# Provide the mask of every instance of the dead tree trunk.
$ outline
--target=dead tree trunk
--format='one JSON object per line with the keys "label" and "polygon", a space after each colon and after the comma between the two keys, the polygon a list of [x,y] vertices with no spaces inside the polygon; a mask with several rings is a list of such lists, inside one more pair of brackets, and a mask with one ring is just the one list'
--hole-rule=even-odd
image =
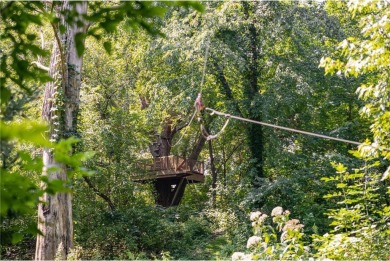
{"label": "dead tree trunk", "polygon": [[[49,123],[50,129],[49,137],[51,141],[55,142],[62,138],[66,138],[73,135],[76,131],[77,117],[79,109],[79,94],[81,82],[81,76],[82,58],[77,55],[74,39],[76,34],[80,32],[85,34],[86,26],[77,26],[76,21],[72,27],[65,22],[65,14],[69,12],[76,12],[77,16],[75,19],[83,23],[82,14],[86,14],[87,6],[86,2],[73,3],[71,4],[67,1],[63,1],[59,3],[52,3],[56,5],[56,16],[60,18],[60,22],[66,29],[64,33],[55,29],[55,39],[51,57],[49,74],[54,80],[46,85],[42,114],[43,119]],[[41,197],[41,202],[38,207],[38,228],[44,235],[38,235],[37,239],[35,260],[52,260],[56,258],[65,259],[73,245],[73,228],[71,194],[67,193],[58,193],[52,196],[46,193]],[[66,166],[55,162],[53,152],[49,149],[44,149],[43,154],[43,160],[44,166],[43,175],[47,175],[49,180],[62,180],[66,183],[68,179]],[[48,172],[48,167],[57,166],[59,170],[52,172]],[[59,25],[54,25],[53,28],[59,28]]]}

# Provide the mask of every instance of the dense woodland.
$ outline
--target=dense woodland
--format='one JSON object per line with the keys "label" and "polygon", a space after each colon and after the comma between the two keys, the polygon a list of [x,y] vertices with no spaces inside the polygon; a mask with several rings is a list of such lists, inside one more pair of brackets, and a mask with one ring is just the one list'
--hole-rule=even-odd
{"label": "dense woodland", "polygon": [[[286,1],[132,2],[109,1],[95,2],[1,2],[0,84],[1,92],[1,259],[189,259],[222,259],[245,260],[274,259],[329,259],[390,260],[390,230],[390,2],[382,0],[350,1]],[[151,172],[146,167],[162,157],[173,156],[204,163],[204,182],[193,183],[189,177],[177,179],[174,185],[150,178]],[[246,122],[212,113],[205,107],[239,117],[343,139],[336,141]],[[194,102],[200,93],[204,107]]]}

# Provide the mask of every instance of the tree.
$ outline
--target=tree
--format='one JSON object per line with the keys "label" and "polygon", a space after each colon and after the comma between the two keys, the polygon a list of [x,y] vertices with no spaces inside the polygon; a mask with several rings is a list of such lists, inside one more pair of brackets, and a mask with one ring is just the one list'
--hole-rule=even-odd
{"label": "tree", "polygon": [[[48,121],[50,126],[50,142],[57,142],[62,138],[69,137],[76,134],[77,118],[79,107],[79,97],[81,78],[82,55],[84,50],[84,43],[88,27],[93,23],[95,24],[87,34],[100,39],[103,32],[113,32],[120,21],[126,20],[130,26],[140,26],[150,33],[158,33],[147,19],[162,15],[165,11],[164,7],[151,3],[122,2],[117,4],[109,5],[99,2],[91,3],[91,12],[87,15],[86,11],[87,3],[77,3],[65,1],[49,3],[8,3],[1,7],[1,15],[9,23],[5,25],[6,31],[5,38],[15,43],[9,59],[2,59],[1,66],[5,73],[1,79],[1,91],[2,105],[10,96],[10,92],[4,83],[13,82],[28,91],[23,80],[39,76],[46,81],[49,77],[43,77],[42,71],[31,70],[25,54],[44,55],[44,51],[31,43],[37,38],[35,33],[26,33],[27,28],[30,23],[28,19],[41,26],[45,20],[50,22],[54,30],[55,40],[50,65],[50,75],[52,79],[47,85],[42,115],[44,119]],[[43,197],[44,203],[40,204],[39,209],[40,228],[45,235],[44,237],[38,236],[36,259],[54,259],[54,255],[58,252],[59,256],[64,258],[72,245],[72,226],[70,193],[60,193],[56,195],[45,193]],[[59,163],[58,157],[48,147],[44,152],[44,173],[49,181],[68,181],[69,162]],[[174,4],[190,7],[201,8],[198,4],[190,2]],[[14,11],[25,14],[28,22],[21,20],[14,15]],[[110,51],[112,45],[108,42],[104,42],[105,51]],[[50,10],[54,10],[53,16]],[[52,171],[55,165],[56,170]],[[33,14],[28,14],[29,10]],[[41,68],[47,68],[40,65]]]}
{"label": "tree", "polygon": [[[339,44],[336,58],[327,57],[322,59],[321,66],[325,68],[326,73],[342,75],[346,77],[355,77],[364,76],[364,82],[355,90],[359,97],[365,104],[361,110],[361,114],[372,122],[371,129],[373,135],[373,139],[370,146],[365,146],[361,147],[362,154],[371,155],[382,156],[385,160],[389,160],[390,156],[389,148],[390,144],[389,136],[390,132],[390,124],[388,120],[390,116],[389,108],[390,104],[389,61],[390,53],[388,48],[389,44],[387,40],[389,32],[389,24],[388,17],[390,12],[389,5],[386,1],[372,0],[364,3],[354,2],[348,2],[348,10],[358,22],[361,36],[349,37]],[[390,168],[387,168],[382,179],[385,179],[390,173]]]}
{"label": "tree", "polygon": [[[87,11],[87,2],[75,3],[70,3],[67,1],[63,1],[58,4],[53,3],[58,23],[54,24],[55,28],[65,28],[61,30],[55,30],[55,37],[51,56],[49,74],[53,80],[47,84],[42,112],[42,117],[49,123],[50,129],[49,138],[53,143],[62,138],[67,138],[74,135],[76,131],[80,95],[81,79],[82,57],[77,50],[75,39],[86,34],[87,26],[83,18]],[[52,195],[45,193],[41,199],[41,202],[38,207],[38,228],[44,235],[38,235],[36,249],[36,260],[44,260],[53,259],[57,255],[62,259],[66,257],[73,245],[73,227],[71,194],[67,193],[59,193]],[[59,163],[55,160],[53,152],[46,147],[43,151],[44,172],[43,175],[48,175],[49,179],[68,181],[67,166]],[[73,24],[67,24],[66,21],[68,13],[75,13]],[[59,168],[54,172],[47,174],[47,170],[54,167]],[[84,41],[80,41],[76,44],[84,45]]]}
{"label": "tree", "polygon": [[[73,3],[65,1],[58,4],[52,3],[55,10],[56,18],[53,23],[55,42],[50,64],[50,76],[54,79],[46,87],[42,116],[50,124],[50,140],[54,142],[60,138],[74,136],[77,131],[77,125],[80,97],[82,57],[84,49],[84,42],[89,25],[87,22],[100,22],[100,26],[108,32],[114,31],[118,23],[128,17],[129,23],[139,24],[150,32],[155,32],[152,25],[142,19],[163,14],[166,9],[146,3],[122,3],[112,8],[101,8],[101,4],[95,4],[91,10],[96,12],[87,17],[87,3]],[[36,254],[36,259],[53,259],[56,254],[63,258],[67,256],[72,245],[73,232],[71,200],[70,194],[59,193],[54,196],[45,194],[42,199],[45,203],[40,204],[38,209],[39,221],[43,225],[38,228],[43,232],[44,236],[38,236]],[[59,169],[55,172],[51,173],[49,179],[67,180],[67,166],[57,164],[51,150],[45,149],[43,157],[44,161],[44,171],[54,165]],[[107,51],[111,50],[110,43],[106,42],[104,46]],[[90,30],[90,34],[96,37],[100,36],[96,31]],[[111,20],[101,19],[101,15],[107,15]],[[117,8],[122,5],[123,9]]]}
{"label": "tree", "polygon": [[[388,178],[390,168],[387,166],[389,162],[390,123],[389,118],[390,100],[389,73],[390,69],[388,36],[390,32],[390,23],[388,18],[390,13],[389,2],[376,0],[363,2],[351,1],[343,6],[351,20],[356,22],[361,32],[349,37],[339,43],[337,51],[333,53],[331,57],[323,57],[320,65],[325,68],[326,73],[335,74],[341,77],[349,77],[362,78],[360,86],[356,88],[356,94],[365,103],[360,112],[362,117],[368,119],[371,124],[372,142],[368,140],[354,152],[354,156],[362,160],[361,168],[354,166],[353,171],[349,171],[347,167],[342,164],[334,164],[337,174],[325,179],[328,182],[333,182],[336,187],[335,192],[331,191],[326,197],[330,199],[336,199],[340,207],[328,211],[327,215],[332,221],[331,225],[335,228],[331,233],[318,238],[319,246],[318,257],[335,259],[339,258],[388,259],[389,255],[387,249],[390,242],[388,224],[390,214]],[[363,247],[355,248],[356,242]]]}

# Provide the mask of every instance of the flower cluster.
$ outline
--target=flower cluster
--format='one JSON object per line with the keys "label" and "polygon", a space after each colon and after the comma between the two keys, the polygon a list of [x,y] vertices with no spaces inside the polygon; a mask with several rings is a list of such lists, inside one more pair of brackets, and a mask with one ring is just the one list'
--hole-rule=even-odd
{"label": "flower cluster", "polygon": [[283,208],[279,206],[277,207],[276,207],[272,210],[271,215],[272,216],[274,217],[279,216],[283,214]]}
{"label": "flower cluster", "polygon": [[232,261],[247,260],[252,260],[252,259],[250,254],[246,254],[241,252],[237,252],[233,253],[232,257]]}
{"label": "flower cluster", "polygon": [[250,220],[252,223],[254,235],[249,238],[246,246],[250,254],[239,252],[234,253],[232,257],[232,261],[241,260],[251,260],[274,259],[301,259],[307,256],[310,251],[310,249],[304,246],[302,241],[304,224],[303,226],[298,219],[289,219],[290,211],[286,210],[279,206],[272,210],[271,214],[273,222],[266,222],[266,220],[269,216],[259,211],[252,212],[250,215]]}
{"label": "flower cluster", "polygon": [[301,230],[304,226],[304,225],[299,223],[301,222],[297,219],[290,219],[292,220],[288,220],[284,226],[282,230],[285,232],[289,230]]}
{"label": "flower cluster", "polygon": [[248,248],[255,247],[262,241],[260,237],[258,236],[252,236],[248,239],[247,244],[246,248],[247,247]]}
{"label": "flower cluster", "polygon": [[250,220],[252,221],[252,226],[254,227],[258,225],[262,225],[267,217],[269,216],[265,214],[263,214],[259,211],[255,211],[257,212],[252,212],[250,216]]}
{"label": "flower cluster", "polygon": [[282,229],[283,232],[280,239],[282,241],[280,242],[285,242],[287,240],[292,239],[290,238],[296,236],[294,235],[289,234],[290,231],[294,231],[298,233],[302,232],[304,225],[299,223],[301,222],[297,219],[291,219],[286,222]]}
{"label": "flower cluster", "polygon": [[284,211],[282,207],[278,206],[272,210],[271,215],[273,218],[273,222],[278,224],[278,230],[281,231],[282,227],[281,228],[282,223],[286,222],[288,220],[290,213],[289,209]]}

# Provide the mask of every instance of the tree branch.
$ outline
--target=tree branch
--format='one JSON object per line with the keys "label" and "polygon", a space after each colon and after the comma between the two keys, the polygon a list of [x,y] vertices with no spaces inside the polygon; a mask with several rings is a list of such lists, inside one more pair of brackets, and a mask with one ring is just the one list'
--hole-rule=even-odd
{"label": "tree branch", "polygon": [[49,72],[50,68],[46,66],[45,66],[39,62],[38,61],[35,61],[31,63],[37,66],[37,67],[48,72]]}
{"label": "tree branch", "polygon": [[224,74],[223,70],[216,60],[212,60],[214,61],[212,63],[215,68],[214,73],[221,86],[221,91],[225,94],[228,99],[229,100],[233,102],[234,108],[240,115],[243,115],[235,99],[234,99],[232,91],[228,82]]}
{"label": "tree branch", "polygon": [[111,200],[110,197],[105,194],[101,192],[93,185],[91,180],[87,177],[83,176],[84,180],[93,191],[100,197],[105,201],[106,201],[109,206],[111,210],[111,211],[115,211],[115,206]]}

